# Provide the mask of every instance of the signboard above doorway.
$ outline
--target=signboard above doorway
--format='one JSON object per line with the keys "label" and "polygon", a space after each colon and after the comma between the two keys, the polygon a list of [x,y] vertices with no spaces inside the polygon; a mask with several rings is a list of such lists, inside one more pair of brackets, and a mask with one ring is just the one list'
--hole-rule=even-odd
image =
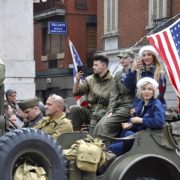
{"label": "signboard above doorway", "polygon": [[67,26],[66,22],[48,22],[48,34],[66,34],[67,32]]}

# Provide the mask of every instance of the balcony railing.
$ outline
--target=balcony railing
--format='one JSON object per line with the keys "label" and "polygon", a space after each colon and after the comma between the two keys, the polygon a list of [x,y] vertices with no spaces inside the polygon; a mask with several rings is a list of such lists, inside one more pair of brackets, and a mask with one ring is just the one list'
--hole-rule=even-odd
{"label": "balcony railing", "polygon": [[148,33],[155,33],[160,31],[164,29],[173,23],[173,20],[169,20],[172,19],[170,17],[166,17],[166,18],[157,19],[153,20],[153,27],[147,29]]}
{"label": "balcony railing", "polygon": [[37,78],[42,77],[53,77],[68,75],[72,75],[73,71],[72,67],[70,70],[70,68],[66,68],[60,69],[56,68],[54,69],[49,69],[45,71],[40,71],[36,72],[36,77],[39,77]]}
{"label": "balcony railing", "polygon": [[[167,20],[171,19],[168,17],[164,18],[158,19],[153,20],[153,26],[154,28],[160,26],[164,23],[163,27],[164,26],[169,26],[171,23],[172,22]],[[168,21],[167,23],[164,22]]]}
{"label": "balcony railing", "polygon": [[47,0],[46,2],[34,3],[34,14],[38,14],[44,11],[50,10],[53,9],[64,9],[65,7],[65,5],[64,0]]}

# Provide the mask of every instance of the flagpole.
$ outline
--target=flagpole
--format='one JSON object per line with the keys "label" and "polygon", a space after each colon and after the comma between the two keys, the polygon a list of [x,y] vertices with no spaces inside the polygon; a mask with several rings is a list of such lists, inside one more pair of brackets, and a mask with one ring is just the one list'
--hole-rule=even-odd
{"label": "flagpole", "polygon": [[[74,65],[73,70],[73,74],[74,84],[76,81],[76,74],[78,70],[77,66],[81,66],[83,65],[81,60],[75,47],[69,37],[68,38],[68,42],[72,58],[73,62],[73,67]],[[84,107],[86,104],[84,96],[76,96],[77,105],[82,105],[84,102]],[[80,84],[82,81],[83,80],[80,80]]]}
{"label": "flagpole", "polygon": [[73,54],[72,45],[71,47],[72,42],[68,36],[68,42],[71,54],[74,66],[74,67],[76,70],[77,72],[77,66],[74,65],[76,64]]}

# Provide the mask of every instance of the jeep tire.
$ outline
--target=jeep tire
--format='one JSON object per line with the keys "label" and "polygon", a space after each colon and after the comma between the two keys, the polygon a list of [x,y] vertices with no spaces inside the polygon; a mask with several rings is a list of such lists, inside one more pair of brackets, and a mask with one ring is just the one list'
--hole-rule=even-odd
{"label": "jeep tire", "polygon": [[22,159],[27,156],[35,162],[38,166],[43,167],[47,174],[48,180],[67,180],[66,167],[65,160],[62,152],[62,148],[59,145],[56,140],[55,140],[49,135],[39,130],[29,128],[29,129],[24,128],[22,129],[17,129],[10,132],[6,134],[0,138],[0,179],[9,180],[13,180],[13,176],[18,166],[22,164]]}

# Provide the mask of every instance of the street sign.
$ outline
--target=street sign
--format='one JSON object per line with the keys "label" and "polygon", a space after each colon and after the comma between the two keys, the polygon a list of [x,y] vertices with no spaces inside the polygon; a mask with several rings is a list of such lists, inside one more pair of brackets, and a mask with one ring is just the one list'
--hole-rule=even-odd
{"label": "street sign", "polygon": [[66,34],[67,32],[67,24],[64,22],[48,22],[48,34]]}

